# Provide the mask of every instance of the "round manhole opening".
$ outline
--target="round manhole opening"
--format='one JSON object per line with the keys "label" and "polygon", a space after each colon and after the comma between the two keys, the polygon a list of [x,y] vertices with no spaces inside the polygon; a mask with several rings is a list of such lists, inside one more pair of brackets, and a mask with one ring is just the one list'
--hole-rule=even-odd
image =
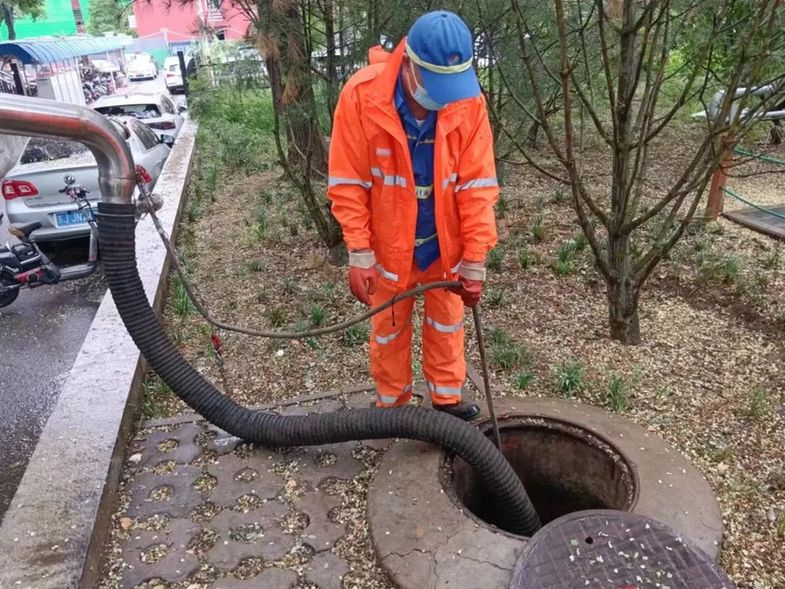
{"label": "round manhole opening", "polygon": [[[499,420],[500,434],[503,454],[521,479],[543,524],[569,513],[591,509],[610,509],[629,511],[634,505],[637,495],[637,481],[633,470],[625,457],[610,442],[579,426],[554,419],[519,416],[509,416]],[[443,484],[454,500],[467,509],[473,517],[502,530],[506,530],[506,515],[476,476],[474,470],[461,458],[449,455],[445,459]],[[485,424],[485,433],[490,436],[490,425]]]}

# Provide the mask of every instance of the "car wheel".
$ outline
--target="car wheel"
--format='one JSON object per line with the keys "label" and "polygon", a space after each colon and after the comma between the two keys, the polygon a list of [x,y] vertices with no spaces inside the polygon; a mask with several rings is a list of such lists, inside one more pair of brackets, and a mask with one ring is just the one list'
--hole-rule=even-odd
{"label": "car wheel", "polygon": [[[6,290],[0,291],[0,308],[7,306],[14,302],[18,296],[20,288],[16,288],[11,290]],[[10,286],[18,283],[10,272],[3,270],[5,271],[0,272],[0,286]]]}

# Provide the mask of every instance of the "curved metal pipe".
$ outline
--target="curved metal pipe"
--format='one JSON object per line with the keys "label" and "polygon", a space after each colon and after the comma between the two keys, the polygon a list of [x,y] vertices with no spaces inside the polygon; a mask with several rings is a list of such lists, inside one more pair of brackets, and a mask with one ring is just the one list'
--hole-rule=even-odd
{"label": "curved metal pipe", "polygon": [[99,186],[104,203],[131,204],[136,182],[134,162],[128,144],[110,121],[98,113],[86,107],[43,99],[6,94],[0,94],[0,133],[44,137],[61,137],[81,142],[91,150],[97,161],[99,173]]}

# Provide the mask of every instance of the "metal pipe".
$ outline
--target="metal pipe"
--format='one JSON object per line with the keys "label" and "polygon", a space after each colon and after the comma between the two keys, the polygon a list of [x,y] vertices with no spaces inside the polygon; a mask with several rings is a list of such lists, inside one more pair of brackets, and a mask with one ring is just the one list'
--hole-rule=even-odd
{"label": "metal pipe", "polygon": [[134,162],[128,144],[110,121],[98,113],[86,107],[43,99],[4,94],[0,94],[0,134],[24,135],[42,137],[60,137],[81,142],[91,150],[98,164],[100,192],[104,203],[131,204],[136,183]]}

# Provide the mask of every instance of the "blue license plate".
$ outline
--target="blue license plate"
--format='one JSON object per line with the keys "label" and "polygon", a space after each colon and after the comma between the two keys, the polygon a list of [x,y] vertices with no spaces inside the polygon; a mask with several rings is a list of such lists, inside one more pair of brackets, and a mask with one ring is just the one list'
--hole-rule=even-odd
{"label": "blue license plate", "polygon": [[58,226],[61,227],[81,224],[86,222],[85,214],[81,211],[77,210],[78,211],[71,211],[56,213],[56,221]]}

